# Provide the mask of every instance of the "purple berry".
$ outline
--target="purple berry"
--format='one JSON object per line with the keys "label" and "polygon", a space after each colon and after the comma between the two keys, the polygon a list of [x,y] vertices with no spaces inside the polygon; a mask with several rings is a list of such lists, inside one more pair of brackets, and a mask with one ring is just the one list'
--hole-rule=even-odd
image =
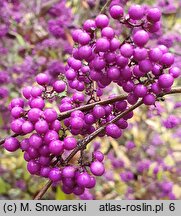
{"label": "purple berry", "polygon": [[101,52],[107,52],[108,51],[110,47],[110,43],[108,39],[104,38],[99,38],[98,40],[97,38],[96,45],[96,51]]}
{"label": "purple berry", "polygon": [[103,107],[99,105],[96,105],[93,109],[93,113],[94,117],[98,118],[97,119],[101,118],[105,116],[105,111]]}
{"label": "purple berry", "polygon": [[4,145],[3,145],[6,150],[12,152],[16,151],[20,146],[20,145],[19,141],[15,138],[13,137],[9,137],[11,138],[7,138],[4,143]]}
{"label": "purple berry", "polygon": [[86,172],[82,172],[84,173],[80,173],[77,177],[76,180],[77,184],[81,187],[87,187],[90,183],[90,175]]}
{"label": "purple berry", "polygon": [[162,64],[168,67],[170,67],[174,62],[174,55],[170,53],[165,53],[162,57],[160,61]]}
{"label": "purple berry", "polygon": [[76,171],[74,167],[72,166],[65,166],[67,167],[63,168],[62,173],[62,177],[65,178],[73,178],[75,175],[75,171]]}
{"label": "purple berry", "polygon": [[44,86],[44,85],[48,85],[50,80],[49,79],[48,75],[44,74],[45,73],[41,73],[37,75],[36,80],[38,84]]}
{"label": "purple berry", "polygon": [[103,153],[99,151],[95,151],[93,154],[94,158],[99,161],[102,162],[104,158],[104,157]]}
{"label": "purple berry", "polygon": [[139,20],[143,18],[144,14],[144,10],[142,6],[138,5],[133,5],[129,8],[128,13],[131,19],[135,20]]}
{"label": "purple berry", "polygon": [[84,193],[85,189],[85,188],[78,186],[77,186],[73,189],[73,193],[76,195],[80,195]]}
{"label": "purple berry", "polygon": [[73,137],[69,136],[65,138],[64,141],[64,147],[66,150],[70,150],[74,149],[77,145],[77,140]]}
{"label": "purple berry", "polygon": [[144,97],[147,93],[147,87],[142,84],[138,84],[138,86],[137,84],[134,90],[134,94],[138,97]]}
{"label": "purple berry", "polygon": [[47,122],[44,120],[40,120],[36,122],[35,127],[36,132],[40,134],[44,134],[48,131],[49,127]]}
{"label": "purple berry", "polygon": [[54,140],[50,142],[49,147],[49,151],[53,154],[57,156],[63,153],[64,147],[64,142],[59,140]]}
{"label": "purple berry", "polygon": [[115,19],[119,19],[123,16],[124,12],[122,7],[118,5],[113,5],[110,9],[109,11],[112,18]]}
{"label": "purple berry", "polygon": [[102,14],[101,14],[97,16],[95,20],[95,23],[98,28],[102,28],[107,27],[109,23],[109,19],[106,15]]}
{"label": "purple berry", "polygon": [[96,25],[94,20],[93,19],[89,19],[85,21],[83,25],[84,30],[88,32],[90,32],[96,29]]}
{"label": "purple berry", "polygon": [[167,74],[163,74],[159,77],[158,82],[159,86],[162,88],[169,88],[173,85],[174,79],[172,76],[173,75]]}
{"label": "purple berry", "polygon": [[148,9],[147,13],[147,17],[148,21],[153,22],[158,22],[160,20],[161,16],[161,11],[157,8],[151,8],[149,9]]}
{"label": "purple berry", "polygon": [[14,98],[11,102],[11,108],[13,108],[17,106],[18,107],[24,108],[22,107],[24,107],[24,103],[23,99],[19,98]]}
{"label": "purple berry", "polygon": [[36,108],[33,108],[29,110],[28,115],[28,120],[32,122],[37,122],[41,116],[42,115],[42,111],[40,109]]}
{"label": "purple berry", "polygon": [[107,135],[113,137],[111,138],[119,139],[117,138],[121,137],[122,133],[121,129],[115,124],[112,123],[112,124],[107,125],[106,128],[106,133]]}
{"label": "purple berry", "polygon": [[97,161],[95,161],[91,163],[90,167],[90,171],[91,171],[93,175],[98,176],[102,176],[104,174],[105,170],[104,166],[101,162]]}
{"label": "purple berry", "polygon": [[176,67],[173,67],[169,69],[169,74],[173,76],[174,78],[178,78],[180,76],[181,72],[180,68]]}
{"label": "purple berry", "polygon": [[61,170],[58,168],[52,168],[49,173],[49,179],[54,182],[61,180]]}
{"label": "purple berry", "polygon": [[38,174],[40,170],[40,164],[35,161],[31,160],[33,161],[29,161],[27,165],[27,169],[29,172],[29,173],[33,175],[34,174]]}
{"label": "purple berry", "polygon": [[156,100],[154,95],[152,94],[146,94],[148,95],[144,96],[143,101],[145,105],[151,105],[155,104],[155,102]]}
{"label": "purple berry", "polygon": [[94,176],[90,176],[90,179],[89,184],[85,187],[90,189],[93,188],[94,188],[96,184],[96,180]]}
{"label": "purple berry", "polygon": [[50,123],[56,120],[57,118],[57,112],[52,108],[47,108],[49,109],[45,109],[43,113],[45,120],[49,123]]}
{"label": "purple berry", "polygon": [[61,80],[57,80],[53,85],[54,90],[58,93],[61,93],[65,91],[66,87],[66,83]]}
{"label": "purple berry", "polygon": [[143,30],[140,30],[138,31],[134,34],[133,39],[134,42],[137,46],[142,47],[148,42],[149,38],[149,36],[147,32]]}
{"label": "purple berry", "polygon": [[37,134],[32,134],[29,139],[29,140],[30,147],[31,145],[34,149],[35,148],[39,149],[43,142],[41,136]]}
{"label": "purple berry", "polygon": [[23,133],[27,134],[32,132],[34,129],[34,128],[33,124],[29,121],[25,121],[22,125],[22,129]]}
{"label": "purple berry", "polygon": [[152,48],[154,49],[150,49],[149,53],[149,57],[151,61],[158,62],[161,58],[163,54],[162,51],[158,48]]}
{"label": "purple berry", "polygon": [[113,38],[114,38],[115,34],[114,30],[110,27],[107,27],[103,28],[101,32],[103,38],[104,37],[105,37],[110,40]]}
{"label": "purple berry", "polygon": [[126,58],[130,58],[133,54],[133,50],[134,52],[132,45],[131,45],[127,43],[126,43],[122,45],[120,51],[123,57],[124,56]]}

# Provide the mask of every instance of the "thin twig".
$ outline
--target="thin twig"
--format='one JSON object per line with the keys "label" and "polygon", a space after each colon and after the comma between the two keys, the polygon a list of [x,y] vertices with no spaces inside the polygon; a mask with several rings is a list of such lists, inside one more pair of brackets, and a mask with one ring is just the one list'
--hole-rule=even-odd
{"label": "thin twig", "polygon": [[77,110],[82,111],[87,111],[91,110],[94,106],[99,105],[105,105],[114,103],[118,101],[123,100],[127,98],[127,95],[126,94],[122,94],[120,95],[119,95],[113,98],[100,101],[95,102],[90,104],[85,105],[75,108],[74,109],[63,112],[59,115],[58,120],[60,120],[60,121],[70,116],[72,112]]}
{"label": "thin twig", "polygon": [[112,0],[108,0],[102,8],[100,12],[100,14],[105,13],[106,9],[110,4]]}
{"label": "thin twig", "polygon": [[52,181],[49,180],[43,187],[42,189],[41,187],[41,189],[37,195],[35,196],[34,200],[40,200],[47,191],[52,184]]}
{"label": "thin twig", "polygon": [[95,101],[98,101],[97,93],[97,89],[96,91],[97,87],[97,82],[95,81],[93,81],[93,94]]}

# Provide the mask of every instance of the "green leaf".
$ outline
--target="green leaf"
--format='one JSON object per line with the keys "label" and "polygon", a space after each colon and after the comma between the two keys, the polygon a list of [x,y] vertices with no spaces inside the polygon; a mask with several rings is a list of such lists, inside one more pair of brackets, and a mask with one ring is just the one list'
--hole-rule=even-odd
{"label": "green leaf", "polygon": [[3,194],[7,192],[7,191],[10,187],[11,186],[7,183],[1,178],[0,179],[0,194]]}
{"label": "green leaf", "polygon": [[64,92],[56,94],[56,95],[58,98],[62,98],[67,96],[67,92],[65,90]]}
{"label": "green leaf", "polygon": [[48,50],[51,57],[51,58],[56,59],[57,59],[57,55],[55,51],[53,50]]}
{"label": "green leaf", "polygon": [[56,195],[55,196],[56,200],[66,200],[67,198],[65,194],[66,193],[63,193],[61,189],[59,188],[61,187],[57,187]]}
{"label": "green leaf", "polygon": [[161,181],[163,177],[163,171],[161,170],[157,173],[157,177],[158,181]]}
{"label": "green leaf", "polygon": [[18,41],[18,42],[21,46],[25,46],[26,44],[26,43],[23,38],[20,34],[16,33],[16,37]]}

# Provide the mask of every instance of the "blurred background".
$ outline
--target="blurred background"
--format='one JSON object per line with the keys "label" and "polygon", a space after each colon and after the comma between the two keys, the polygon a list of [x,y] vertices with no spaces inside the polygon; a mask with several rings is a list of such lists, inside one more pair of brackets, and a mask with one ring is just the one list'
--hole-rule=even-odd
{"label": "blurred background", "polygon": [[[60,186],[50,188],[43,199],[155,199],[181,199],[181,96],[178,94],[174,96],[167,96],[165,101],[157,102],[155,107],[142,107],[135,111],[135,114],[121,139],[117,140],[105,137],[95,139],[89,146],[90,149],[99,149],[106,154],[105,161],[106,172],[103,177],[98,177],[96,187],[90,192],[86,191],[82,196],[65,195],[61,190]],[[34,0],[30,1],[22,0],[0,0],[0,106],[0,139],[10,135],[9,124],[11,120],[8,105],[11,99],[20,95],[22,86],[33,85],[36,74],[43,72],[47,72],[54,80],[63,71],[66,60],[71,53],[73,44],[71,36],[71,31],[76,28],[81,26],[84,20],[94,17],[98,14],[103,6],[107,2],[104,0],[74,0],[70,1],[58,0]],[[31,199],[35,196],[45,183],[46,179],[30,175],[27,171],[22,152],[10,153],[0,148],[0,199]],[[162,24],[162,30],[155,35],[152,41],[153,45],[156,43],[163,44],[169,48],[170,52],[175,53],[175,64],[181,68],[181,2],[178,0],[141,0],[131,1],[122,0],[118,1],[126,8],[135,3],[141,4],[146,7],[152,5],[159,7],[163,13]],[[117,25],[117,34],[124,38],[128,33],[121,25]],[[116,94],[120,91],[116,86],[112,86],[111,91]],[[181,79],[177,79],[174,86],[181,86]],[[116,25],[114,21],[111,25]]]}

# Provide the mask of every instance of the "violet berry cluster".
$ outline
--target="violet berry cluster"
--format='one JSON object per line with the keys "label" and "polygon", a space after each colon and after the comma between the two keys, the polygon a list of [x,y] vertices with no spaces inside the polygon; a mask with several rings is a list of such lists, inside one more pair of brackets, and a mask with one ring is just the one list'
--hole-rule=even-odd
{"label": "violet berry cluster", "polygon": [[[59,120],[58,111],[54,108],[46,108],[45,101],[49,99],[54,95],[58,94],[66,90],[66,84],[64,81],[60,80],[55,81],[51,86],[49,85],[50,81],[49,77],[45,74],[38,74],[36,80],[39,85],[34,87],[28,86],[24,87],[22,91],[23,96],[26,100],[26,101],[21,98],[17,98],[12,100],[9,107],[13,119],[11,123],[11,129],[16,135],[20,135],[23,137],[20,142],[16,137],[11,137],[6,139],[4,145],[5,149],[11,152],[21,149],[24,153],[24,158],[27,163],[27,170],[33,175],[38,175],[42,177],[48,178],[55,183],[62,181],[62,189],[66,194],[73,193],[76,195],[80,195],[84,192],[85,188],[93,188],[96,183],[95,176],[102,176],[105,170],[103,163],[104,156],[101,152],[97,151],[94,152],[90,161],[85,164],[82,161],[79,166],[66,164],[62,162],[66,157],[70,151],[77,147],[78,143],[77,138],[67,133],[71,128],[81,128],[81,124],[85,124],[84,120],[84,113],[80,111],[73,111],[71,114],[71,126],[66,128]],[[77,96],[79,99],[79,94],[73,94],[72,98],[72,107],[77,105]],[[61,100],[60,111],[62,108],[63,100],[65,102],[70,99],[65,98]],[[52,87],[51,91],[46,89]],[[89,173],[86,168],[86,167],[89,167]],[[61,131],[63,135],[59,135]],[[30,110],[27,110],[28,106]]]}
{"label": "violet berry cluster", "polygon": [[[24,99],[21,98],[13,99],[9,107],[13,118],[11,125],[11,129],[15,134],[15,136],[21,135],[22,138],[20,142],[16,137],[6,138],[4,145],[5,149],[12,152],[20,148],[24,153],[24,158],[27,162],[27,168],[30,173],[47,178],[56,183],[61,181],[62,189],[65,193],[73,193],[76,195],[82,195],[87,187],[89,189],[95,186],[96,181],[94,176],[99,176],[103,175],[105,171],[103,163],[104,155],[98,151],[93,152],[92,156],[85,154],[85,149],[81,149],[81,155],[77,163],[76,161],[66,163],[66,158],[70,151],[73,151],[80,143],[80,138],[85,139],[106,123],[105,131],[98,134],[101,137],[106,135],[116,139],[122,136],[123,130],[128,127],[128,119],[133,118],[133,112],[129,112],[115,123],[108,123],[120,113],[125,111],[139,100],[142,99],[145,105],[154,105],[158,95],[165,91],[169,91],[174,82],[174,78],[178,77],[180,73],[179,69],[173,66],[174,62],[174,57],[165,46],[161,45],[152,48],[149,42],[150,35],[159,30],[160,24],[161,12],[156,8],[152,8],[145,11],[143,7],[138,5],[132,5],[126,14],[120,5],[112,5],[109,10],[110,15],[100,14],[94,20],[90,19],[85,21],[82,29],[77,29],[72,33],[72,37],[75,42],[75,46],[73,50],[72,56],[68,58],[66,68],[64,75],[67,81],[61,80],[51,81],[48,75],[41,73],[36,77],[36,81],[39,86],[26,86],[22,91]],[[96,101],[101,101],[104,89],[112,83],[114,83],[121,87],[123,91],[127,93],[127,99],[114,102],[103,105],[98,104],[90,109],[85,111],[81,111],[81,107]],[[119,37],[111,26],[111,18],[120,23],[131,32],[128,38],[121,42]],[[58,95],[66,91],[71,95],[60,99]],[[53,105],[53,101],[57,101],[57,106]],[[47,100],[52,107],[47,107]],[[110,95],[110,98],[115,97]]]}
{"label": "violet berry cluster", "polygon": [[149,40],[154,32],[160,30],[161,11],[157,8],[150,8],[146,10],[141,5],[132,5],[128,10],[128,14],[126,14],[120,5],[112,5],[109,10],[110,16],[118,22],[122,23],[123,28],[128,28],[132,31],[127,39],[122,42],[119,40],[120,35],[116,35],[114,30],[110,25],[110,18],[104,14],[98,15],[94,20],[92,19],[86,20],[83,25],[83,29],[78,29],[73,32],[73,39],[75,42],[75,46],[72,57],[68,58],[68,63],[65,74],[68,81],[69,86],[78,91],[86,90],[89,94],[91,82],[97,82],[97,89],[96,89],[98,96],[102,96],[102,90],[108,86],[112,82],[118,84],[124,91],[128,93],[128,104],[135,104],[141,97],[146,105],[151,105],[155,103],[156,95],[160,94],[163,91],[169,91],[174,81],[180,74],[179,68],[173,66],[174,62],[174,55],[168,51],[168,48],[163,45],[156,45],[155,47],[151,47]]}

